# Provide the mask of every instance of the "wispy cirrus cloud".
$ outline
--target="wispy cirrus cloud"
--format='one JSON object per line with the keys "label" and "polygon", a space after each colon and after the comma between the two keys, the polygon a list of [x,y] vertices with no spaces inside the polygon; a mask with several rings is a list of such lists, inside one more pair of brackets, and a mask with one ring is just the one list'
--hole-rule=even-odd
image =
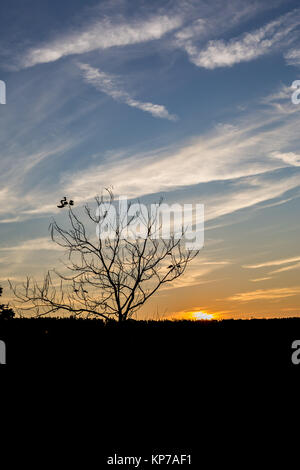
{"label": "wispy cirrus cloud", "polygon": [[296,48],[289,50],[284,56],[284,57],[286,61],[287,65],[298,66],[300,66],[300,48]]}
{"label": "wispy cirrus cloud", "polygon": [[179,16],[171,17],[164,15],[156,15],[146,19],[133,21],[129,22],[124,20],[116,22],[109,18],[97,21],[82,28],[81,31],[71,31],[47,43],[36,46],[27,51],[20,61],[20,66],[26,68],[39,64],[53,62],[70,55],[81,54],[96,50],[106,49],[115,46],[123,46],[155,40],[160,38],[165,34],[177,28],[181,25],[181,19]]}
{"label": "wispy cirrus cloud", "polygon": [[300,155],[293,152],[288,152],[284,153],[280,152],[274,152],[270,155],[274,158],[276,158],[292,166],[300,166]]}
{"label": "wispy cirrus cloud", "polygon": [[[288,177],[286,180],[270,181],[266,187],[266,181],[257,179],[249,180],[255,175],[260,175],[292,165],[292,160],[287,164],[286,159],[280,157],[285,155],[284,148],[287,143],[292,144],[297,136],[298,119],[289,120],[285,122],[279,114],[275,115],[256,114],[238,126],[228,125],[218,126],[212,131],[200,137],[188,140],[181,145],[129,156],[125,153],[113,161],[108,160],[75,174],[64,174],[62,181],[68,190],[73,190],[81,200],[89,199],[99,186],[112,182],[119,194],[125,194],[129,197],[137,197],[162,191],[171,191],[180,187],[215,181],[223,181],[244,178],[248,178],[245,189],[242,185],[234,188],[236,196],[230,201],[236,209],[259,202],[276,197],[286,191],[295,187],[300,184],[299,176]],[[225,201],[226,197],[223,193],[220,204]],[[270,126],[267,130],[261,127],[268,124]],[[222,216],[224,209],[216,211]],[[280,127],[283,132],[278,132],[278,119]],[[272,152],[278,149],[275,159]]]}
{"label": "wispy cirrus cloud", "polygon": [[[183,145],[159,149],[155,151],[131,155],[126,152],[113,159],[109,158],[78,173],[71,173],[63,175],[61,182],[67,192],[72,191],[80,201],[89,200],[102,187],[108,182],[114,184],[115,192],[133,198],[157,193],[163,191],[170,192],[182,187],[204,183],[216,182],[220,183],[220,193],[216,187],[214,194],[201,194],[200,185],[198,195],[205,206],[205,219],[210,220],[270,201],[274,205],[284,203],[296,196],[291,194],[283,201],[278,201],[286,192],[295,190],[300,184],[300,176],[297,170],[298,160],[296,152],[285,152],[287,146],[297,147],[299,119],[297,114],[279,113],[275,107],[267,108],[263,111],[257,112],[235,125],[218,125],[212,131],[197,138],[187,140]],[[268,100],[275,104],[275,95],[282,95],[280,89]],[[290,167],[294,168],[293,172],[279,172]],[[228,181],[225,191],[222,181]],[[295,108],[290,102],[291,107]]]}
{"label": "wispy cirrus cloud", "polygon": [[298,269],[300,268],[300,262],[293,264],[292,265],[283,267],[275,270],[270,273],[271,274],[278,274],[284,272],[293,270]]}
{"label": "wispy cirrus cloud", "polygon": [[149,113],[154,117],[166,119],[174,121],[177,120],[177,116],[169,113],[165,106],[154,104],[150,102],[145,102],[135,99],[127,92],[121,89],[117,83],[118,79],[112,75],[104,72],[87,64],[82,63],[78,63],[78,67],[82,70],[84,79],[88,83],[92,85],[97,89],[113,98],[115,100],[126,104],[131,107],[136,108]]}
{"label": "wispy cirrus cloud", "polygon": [[272,181],[263,175],[255,177],[249,177],[241,178],[229,185],[230,190],[227,193],[219,194],[209,197],[203,197],[206,209],[205,215],[206,221],[234,213],[240,210],[247,209],[260,205],[267,201],[282,197],[286,192],[299,186],[300,182],[299,176],[294,176],[287,178],[278,178]]}
{"label": "wispy cirrus cloud", "polygon": [[233,301],[246,302],[264,300],[276,300],[293,296],[300,295],[300,287],[296,287],[284,288],[262,289],[257,290],[249,292],[245,292],[236,294],[228,298],[227,300]]}
{"label": "wispy cirrus cloud", "polygon": [[25,241],[19,244],[10,246],[4,246],[0,248],[0,251],[6,252],[13,251],[38,251],[43,250],[60,251],[61,247],[54,243],[51,239],[44,237],[39,237],[41,238],[36,238],[28,240]]}
{"label": "wispy cirrus cloud", "polygon": [[265,280],[272,279],[273,275],[298,269],[300,269],[300,256],[295,256],[297,257],[292,257],[283,259],[279,259],[260,263],[252,265],[245,265],[242,267],[249,269],[257,269],[277,267],[277,269],[269,271],[267,276],[255,279],[249,279],[253,282],[256,282]]}
{"label": "wispy cirrus cloud", "polygon": [[256,269],[265,267],[280,266],[287,264],[293,263],[299,261],[300,261],[300,256],[295,256],[297,257],[293,257],[282,259],[273,260],[260,263],[251,265],[245,265],[242,267],[249,269]]}
{"label": "wispy cirrus cloud", "polygon": [[[211,220],[247,208],[273,200],[272,204],[285,203],[275,199],[300,185],[300,180],[297,159],[286,159],[286,148],[297,147],[299,143],[298,135],[299,121],[297,114],[291,116],[286,112],[283,116],[274,109],[268,107],[267,113],[262,111],[249,115],[244,119],[239,117],[238,121],[231,124],[218,125],[209,132],[198,137],[187,139],[169,146],[148,151],[133,152],[129,149],[115,153],[109,152],[98,161],[93,159],[74,169],[73,165],[67,165],[50,188],[30,186],[24,197],[20,183],[39,163],[45,161],[55,153],[62,154],[81,142],[82,136],[69,136],[66,140],[67,147],[60,148],[60,142],[46,146],[43,152],[31,153],[22,156],[22,167],[8,166],[8,171],[2,176],[3,184],[0,196],[2,217],[5,223],[31,218],[42,214],[57,213],[57,209],[53,194],[71,194],[78,205],[92,199],[101,189],[109,184],[114,185],[116,195],[126,195],[130,198],[140,197],[165,191],[170,193],[180,188],[203,183],[218,182],[213,194],[207,194],[205,187],[198,187],[198,196],[206,206],[206,220]],[[119,88],[105,76],[100,79],[118,96]],[[293,170],[294,166],[294,172],[279,173],[281,169]],[[286,202],[295,197],[294,193],[287,196]],[[7,164],[12,160],[7,156]],[[298,108],[290,103],[291,108]]]}
{"label": "wispy cirrus cloud", "polygon": [[199,45],[195,39],[195,33],[201,34],[204,27],[204,23],[200,21],[194,25],[192,29],[177,33],[177,42],[188,54],[190,59],[196,66],[208,69],[214,69],[218,67],[228,67],[241,62],[250,61],[264,55],[277,48],[281,48],[285,45],[289,45],[295,37],[294,33],[299,24],[300,13],[298,9],[295,11],[282,16],[278,19],[267,24],[266,25],[251,32],[244,33],[240,36],[231,39],[227,42],[221,39],[210,40],[204,48],[202,44]]}
{"label": "wispy cirrus cloud", "polygon": [[[153,9],[143,4],[138,6],[135,15],[128,15],[125,8],[116,14],[114,7],[105,8],[105,2],[94,9],[95,19],[76,26],[69,25],[64,32],[58,33],[47,41],[33,46],[26,50],[18,60],[18,68],[26,68],[45,63],[54,62],[64,57],[74,55],[83,54],[97,50],[104,50],[114,47],[123,47],[162,39],[167,33],[171,33],[171,41],[176,48],[182,48],[186,50],[192,59],[197,44],[198,39],[207,40],[223,33],[240,23],[251,19],[260,12],[272,8],[267,4],[263,4],[259,1],[249,2],[242,0],[234,0],[225,3],[221,0],[216,0],[212,5],[202,0],[176,0],[171,4],[163,2],[159,10],[159,14]],[[273,0],[272,4],[273,8],[280,4],[283,0]]]}

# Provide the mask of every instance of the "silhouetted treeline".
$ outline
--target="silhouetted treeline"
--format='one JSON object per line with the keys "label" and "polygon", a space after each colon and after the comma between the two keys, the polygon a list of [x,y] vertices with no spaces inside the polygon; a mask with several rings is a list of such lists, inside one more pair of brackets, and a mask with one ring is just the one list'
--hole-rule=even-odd
{"label": "silhouetted treeline", "polygon": [[18,319],[10,321],[0,321],[0,338],[7,343],[7,362],[13,364],[33,364],[38,363],[80,365],[89,365],[105,367],[114,366],[137,367],[139,362],[157,369],[185,373],[191,368],[199,370],[213,367],[222,370],[229,366],[237,369],[246,367],[263,369],[278,368],[297,368],[291,361],[292,350],[291,346],[293,341],[300,338],[300,318],[288,319],[268,319],[208,321],[129,321],[122,324],[113,321],[106,323],[100,320],[91,320],[75,318],[63,319],[48,318],[30,319]]}

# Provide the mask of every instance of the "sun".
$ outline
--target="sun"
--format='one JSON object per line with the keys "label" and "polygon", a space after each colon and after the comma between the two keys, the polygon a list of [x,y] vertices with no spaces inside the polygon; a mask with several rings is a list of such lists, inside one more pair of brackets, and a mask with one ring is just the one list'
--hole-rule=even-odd
{"label": "sun", "polygon": [[199,312],[193,312],[193,317],[197,320],[212,320],[214,318],[213,314],[212,314],[205,312],[201,311]]}

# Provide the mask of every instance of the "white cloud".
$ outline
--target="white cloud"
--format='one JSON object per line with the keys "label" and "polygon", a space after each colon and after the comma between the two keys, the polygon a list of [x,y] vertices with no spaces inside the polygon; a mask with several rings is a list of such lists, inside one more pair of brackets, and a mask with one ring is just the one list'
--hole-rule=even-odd
{"label": "white cloud", "polygon": [[280,160],[292,166],[300,166],[300,155],[293,152],[282,153],[280,152],[272,152],[271,155],[272,157]]}
{"label": "white cloud", "polygon": [[241,293],[231,296],[226,300],[244,302],[264,300],[275,300],[289,297],[294,296],[300,294],[300,287],[292,287],[290,288],[283,288],[265,289],[261,289],[254,291]]}
{"label": "white cloud", "polygon": [[[279,266],[279,268],[269,272],[267,276],[273,276],[274,274],[278,274],[289,271],[299,269],[300,267],[300,256],[294,257],[263,262],[258,264],[250,265],[243,266],[244,268],[253,269],[265,268]],[[267,279],[271,279],[271,277],[264,277],[257,279],[251,279],[253,282]]]}
{"label": "white cloud", "polygon": [[299,66],[300,64],[300,49],[292,49],[288,51],[284,56],[288,65]]}
{"label": "white cloud", "polygon": [[[213,194],[197,195],[205,205],[205,219],[210,220],[272,200],[274,205],[282,202],[274,200],[280,198],[288,191],[300,186],[300,178],[298,172],[291,174],[274,172],[291,166],[298,167],[298,158],[296,152],[286,152],[284,147],[299,147],[298,131],[299,125],[298,116],[287,113],[283,116],[274,108],[269,106],[262,111],[247,115],[247,119],[239,119],[238,126],[236,123],[216,126],[214,130],[200,137],[189,140],[176,147],[162,148],[152,152],[130,155],[130,152],[123,152],[113,159],[109,158],[78,173],[66,173],[60,181],[66,192],[74,194],[79,203],[90,199],[104,187],[110,184],[114,186],[115,195],[125,195],[130,198],[153,194],[163,191],[174,191],[179,188],[202,183],[228,181],[227,189],[223,186]],[[279,91],[265,98],[269,102],[276,103],[275,96]],[[292,195],[284,200],[289,201]]]}
{"label": "white cloud", "polygon": [[[55,201],[48,203],[53,200],[53,196],[48,194],[41,195],[40,189],[34,187],[29,191],[22,193],[22,184],[31,177],[31,171],[40,163],[50,157],[56,157],[73,148],[79,143],[75,136],[74,139],[66,139],[64,143],[59,142],[42,145],[40,151],[30,153],[30,149],[25,149],[19,152],[15,149],[14,159],[10,158],[10,151],[6,154],[1,162],[3,166],[3,170],[0,176],[0,181],[2,188],[0,191],[0,214],[1,218],[0,223],[10,223],[17,222],[24,219],[24,215],[35,213],[49,213],[53,212],[53,207],[56,207]],[[0,150],[0,158],[3,154]]]}
{"label": "white cloud", "polygon": [[216,195],[209,198],[204,197],[205,211],[205,220],[207,221],[233,213],[237,211],[255,206],[269,200],[281,197],[283,195],[288,191],[297,187],[300,185],[300,180],[299,176],[295,176],[288,178],[285,177],[271,181],[261,176],[259,177],[250,177],[241,179],[238,185],[234,185],[229,192],[222,195]]}
{"label": "white cloud", "polygon": [[278,103],[284,101],[282,102],[290,101],[291,95],[293,91],[293,88],[284,84],[280,84],[282,85],[274,92],[262,98],[261,102],[265,104],[273,105],[277,105]]}
{"label": "white cloud", "polygon": [[[199,186],[198,201],[205,204],[206,220],[210,220],[271,200],[273,205],[283,202],[273,199],[281,198],[286,191],[291,190],[300,185],[297,160],[279,158],[280,155],[291,154],[285,150],[299,147],[299,123],[298,115],[280,114],[273,108],[268,108],[252,114],[248,114],[246,118],[242,114],[239,119],[231,124],[218,125],[210,132],[199,137],[187,140],[180,144],[158,149],[148,152],[133,153],[129,150],[109,153],[97,163],[94,158],[74,172],[70,165],[52,187],[33,187],[24,194],[21,186],[24,168],[31,170],[32,166],[48,156],[53,155],[53,148],[44,148],[42,153],[30,154],[22,156],[22,165],[11,167],[12,173],[6,173],[1,177],[3,184],[0,194],[0,211],[5,222],[27,219],[51,213],[58,213],[55,194],[61,195],[66,194],[75,199],[77,207],[91,199],[106,186],[113,185],[115,195],[126,195],[130,198],[139,197],[164,191],[168,192],[200,183],[217,182],[214,195]],[[292,165],[296,167],[294,174],[275,171]],[[69,144],[76,144],[77,135],[73,141],[68,137]],[[286,202],[296,196],[294,194],[286,197]],[[56,151],[65,151],[57,145]],[[110,78],[105,86],[111,86]],[[112,88],[118,94],[119,88]],[[279,157],[274,159],[274,153]],[[225,187],[224,181],[228,182]]]}
{"label": "white cloud", "polygon": [[59,251],[62,249],[50,239],[45,237],[40,237],[42,238],[38,238],[27,240],[24,242],[16,245],[10,246],[5,246],[0,248],[0,251],[6,252],[11,251],[37,251],[44,250]]}
{"label": "white cloud", "polygon": [[288,115],[296,115],[300,110],[299,106],[294,105],[292,102],[292,97],[295,90],[292,86],[288,86],[284,84],[280,84],[282,85],[273,93],[271,93],[261,99],[261,103],[270,107],[270,111],[277,114]]}
{"label": "white cloud", "polygon": [[[299,11],[297,10],[281,17],[277,20],[271,22],[260,28],[232,39],[227,42],[221,39],[218,39],[209,41],[205,48],[193,39],[192,30],[190,35],[186,32],[180,38],[180,33],[177,34],[178,40],[177,44],[186,50],[192,62],[199,67],[203,67],[209,69],[213,69],[219,67],[228,67],[241,62],[250,61],[266,54],[275,48],[282,48],[284,44],[289,44],[294,37],[293,33],[299,22]],[[198,28],[204,27],[202,23],[199,23]]]}
{"label": "white cloud", "polygon": [[2,219],[0,220],[0,224],[12,223],[21,221],[21,217],[17,216],[18,217],[11,217],[6,219]]}
{"label": "white cloud", "polygon": [[283,267],[278,269],[271,272],[271,274],[276,274],[292,270],[299,269],[300,267],[300,263],[295,263],[295,264],[288,266]]}
{"label": "white cloud", "polygon": [[83,71],[83,75],[86,82],[92,85],[97,89],[110,96],[115,100],[126,104],[131,107],[137,108],[145,112],[147,112],[158,118],[162,118],[175,121],[177,116],[169,113],[164,105],[159,105],[148,102],[143,102],[133,98],[125,91],[120,88],[117,84],[117,77],[103,72],[87,64],[79,63],[78,66]]}
{"label": "white cloud", "polygon": [[246,265],[242,267],[250,269],[255,269],[264,267],[279,266],[292,263],[295,262],[300,261],[300,256],[296,256],[298,257],[284,258],[286,259],[280,259],[269,261],[264,262],[252,265]]}
{"label": "white cloud", "polygon": [[177,40],[177,44],[181,44],[184,45],[188,40],[192,40],[193,38],[201,36],[202,34],[206,34],[208,25],[207,26],[207,21],[201,18],[199,18],[189,25],[183,28],[175,34],[176,40]]}
{"label": "white cloud", "polygon": [[56,61],[63,57],[74,54],[81,54],[99,49],[106,49],[115,46],[124,46],[158,39],[168,32],[180,26],[181,20],[179,16],[169,18],[168,15],[154,16],[150,19],[130,22],[132,23],[124,22],[114,23],[109,19],[98,21],[81,31],[72,31],[46,44],[30,49],[21,60],[22,67],[30,67],[38,64],[52,62]]}
{"label": "white cloud", "polygon": [[[180,187],[215,181],[226,181],[265,173],[274,170],[286,167],[286,163],[274,158],[270,158],[269,147],[277,147],[276,140],[281,137],[277,130],[261,131],[252,122],[244,125],[239,129],[235,127],[220,126],[210,133],[199,138],[190,139],[179,147],[159,149],[150,153],[138,154],[131,156],[124,155],[112,161],[108,159],[99,165],[93,166],[77,173],[65,174],[62,180],[65,191],[74,193],[78,199],[82,201],[89,199],[103,187],[113,183],[116,193],[133,197],[165,191],[170,191]],[[263,200],[263,194],[267,195],[272,193],[270,184],[269,190],[260,187],[260,182],[252,181],[250,189],[250,194],[259,188],[261,196],[259,200]],[[297,184],[296,177],[294,181],[290,180],[289,184],[293,186]],[[260,126],[259,117],[255,116],[257,126]],[[240,207],[240,203],[237,197],[235,205]],[[279,192],[284,189],[284,184],[280,183],[281,188]],[[240,192],[240,188],[235,188],[235,192]]]}
{"label": "white cloud", "polygon": [[194,40],[207,39],[223,33],[235,26],[254,17],[261,11],[273,8],[284,0],[273,0],[272,6],[258,1],[248,2],[244,0],[233,0],[227,2],[216,0],[211,5],[204,0],[178,0],[159,7],[159,14],[150,16],[148,5],[139,5],[135,13],[135,18],[128,16],[123,9],[117,15],[115,7],[106,9],[104,4],[94,10],[97,17],[100,13],[103,19],[96,19],[91,23],[83,25],[79,28],[70,28],[65,32],[44,43],[36,45],[25,52],[24,56],[19,59],[19,66],[27,68],[39,64],[53,62],[70,55],[87,53],[96,50],[102,50],[114,47],[121,47],[161,39],[168,33],[175,33],[172,37],[173,45],[184,49],[193,56]]}

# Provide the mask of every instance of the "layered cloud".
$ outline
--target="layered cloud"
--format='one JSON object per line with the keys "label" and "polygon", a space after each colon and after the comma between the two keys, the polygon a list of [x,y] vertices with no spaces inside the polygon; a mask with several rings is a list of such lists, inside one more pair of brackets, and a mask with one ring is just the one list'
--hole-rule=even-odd
{"label": "layered cloud", "polygon": [[[144,196],[161,192],[173,192],[180,188],[218,182],[214,194],[206,193],[205,185],[197,187],[197,200],[206,203],[206,220],[211,220],[270,200],[272,205],[280,204],[290,200],[294,195],[288,195],[283,201],[274,200],[282,197],[285,193],[298,187],[300,183],[298,153],[289,149],[298,147],[299,108],[290,104],[293,114],[286,112],[279,113],[275,107],[276,99],[286,95],[286,86],[265,98],[267,105],[272,104],[272,108],[239,119],[230,124],[219,124],[210,131],[199,137],[189,138],[166,147],[150,151],[133,152],[129,150],[110,152],[99,160],[89,159],[77,164],[75,170],[71,162],[63,166],[59,176],[51,188],[29,186],[29,190],[21,196],[22,191],[21,182],[29,178],[30,174],[46,160],[56,158],[54,165],[56,168],[58,155],[65,159],[64,152],[72,153],[74,148],[82,143],[81,135],[70,135],[62,141],[63,133],[53,141],[43,142],[39,150],[30,153],[30,149],[16,149],[16,144],[12,145],[10,151],[3,153],[0,199],[1,204],[2,222],[11,222],[40,215],[58,212],[55,201],[64,194],[72,196],[78,205],[91,199],[108,185],[114,185],[115,195],[126,195],[130,198]],[[118,85],[117,79],[85,64],[81,64],[85,79],[94,86],[98,86],[115,99],[131,98]],[[156,109],[151,108],[151,113],[158,117],[164,117]],[[288,168],[294,172],[280,173],[280,170]],[[18,164],[11,165],[12,155]],[[47,110],[48,104],[47,100],[44,106]],[[53,198],[53,192],[57,193],[57,197]]]}
{"label": "layered cloud", "polygon": [[260,263],[252,265],[245,265],[244,268],[253,269],[255,269],[267,267],[280,266],[300,261],[300,256],[295,256],[297,257],[293,257],[282,259],[273,260]]}
{"label": "layered cloud", "polygon": [[296,287],[283,288],[265,289],[259,289],[254,291],[248,292],[239,293],[232,296],[227,299],[233,301],[245,302],[265,300],[273,300],[275,301],[284,298],[295,296],[300,294],[300,287],[296,286]]}
{"label": "layered cloud", "polygon": [[156,193],[163,191],[171,191],[182,187],[215,181],[227,181],[242,178],[248,178],[245,182],[247,189],[240,185],[234,188],[237,198],[231,203],[237,207],[247,207],[247,197],[250,203],[259,202],[276,197],[286,191],[295,187],[300,184],[299,176],[295,175],[284,180],[278,179],[270,180],[268,186],[262,180],[249,178],[290,166],[298,168],[298,158],[296,152],[284,152],[285,145],[297,145],[297,130],[299,123],[298,118],[284,120],[279,114],[265,113],[250,116],[246,122],[240,122],[239,126],[235,125],[219,125],[212,131],[201,137],[191,139],[178,146],[130,156],[125,152],[112,161],[108,158],[102,162],[78,173],[67,174],[63,176],[62,183],[68,192],[72,190],[80,200],[89,199],[102,186],[113,183],[117,193],[133,197]]}
{"label": "layered cloud", "polygon": [[45,44],[34,47],[27,51],[21,61],[21,66],[26,67],[30,67],[39,64],[53,62],[70,55],[76,55],[98,50],[110,48],[116,46],[125,46],[158,39],[168,32],[180,26],[182,20],[178,17],[169,17],[165,15],[158,15],[150,18],[142,20],[114,22],[107,18],[88,25],[80,31],[74,31],[68,32],[53,40]]}
{"label": "layered cloud", "polygon": [[[267,53],[278,46],[289,45],[293,37],[293,32],[299,19],[299,13],[297,9],[260,28],[231,39],[227,41],[222,40],[220,36],[236,26],[253,18],[261,11],[269,9],[271,5],[254,2],[250,5],[247,1],[239,0],[224,3],[220,0],[216,0],[211,6],[204,1],[185,0],[173,2],[171,5],[162,3],[158,15],[154,9],[140,5],[135,15],[126,15],[126,8],[118,14],[112,9],[105,10],[105,5],[95,10],[95,21],[85,22],[80,26],[67,26],[66,31],[57,34],[46,42],[37,44],[26,50],[19,59],[18,67],[27,68],[40,64],[54,62],[64,57],[83,54],[99,50],[106,50],[113,47],[124,47],[156,40],[164,40],[166,35],[170,40],[166,50],[170,50],[170,43],[174,49],[184,49],[193,63],[199,67],[212,68],[223,66],[230,66],[236,63],[253,59]],[[275,0],[271,3],[273,8],[282,3],[282,0]],[[287,60],[293,60],[293,51],[288,55]]]}
{"label": "layered cloud", "polygon": [[85,81],[95,87],[95,88],[111,97],[115,100],[126,104],[131,107],[136,108],[149,113],[154,117],[166,119],[174,121],[177,120],[177,116],[169,113],[165,106],[154,104],[150,102],[144,102],[134,99],[130,94],[125,91],[117,84],[118,78],[110,74],[108,74],[87,64],[79,63],[78,65],[82,72]]}
{"label": "layered cloud", "polygon": [[[274,21],[271,22],[260,28],[233,38],[228,41],[220,39],[210,40],[205,47],[197,42],[197,36],[202,34],[204,26],[203,22],[199,21],[190,28],[176,34],[178,46],[182,47],[188,54],[190,59],[196,66],[208,69],[214,69],[218,67],[229,67],[235,64],[253,60],[279,48],[281,49],[285,46],[288,46],[296,37],[295,31],[299,24],[299,9],[287,14]],[[287,58],[293,59],[293,52]]]}
{"label": "layered cloud", "polygon": [[300,269],[300,256],[295,256],[297,257],[293,257],[268,261],[252,265],[246,265],[243,267],[249,269],[253,269],[270,268],[277,267],[277,269],[270,270],[268,274],[269,277],[262,278],[258,279],[254,279],[251,281],[258,281],[267,279],[271,279],[273,275],[279,274],[281,273],[295,270]]}
{"label": "layered cloud", "polygon": [[[189,289],[189,305],[199,305],[199,295],[207,296],[208,306],[218,302],[227,302],[226,308],[247,310],[247,303],[256,300],[264,304],[267,300],[294,299],[300,292],[296,285],[300,259],[297,249],[284,259],[253,258],[258,241],[267,247],[267,253],[285,251],[285,241],[293,241],[289,224],[281,227],[282,241],[273,240],[273,217],[284,212],[285,220],[295,220],[295,199],[300,193],[300,161],[299,144],[300,108],[291,103],[292,90],[289,86],[289,71],[281,59],[282,54],[288,65],[300,65],[298,41],[299,9],[278,17],[275,7],[282,4],[281,12],[289,7],[279,0],[268,2],[184,0],[160,2],[140,2],[134,10],[129,0],[117,2],[102,2],[94,8],[82,8],[74,20],[68,18],[59,32],[61,22],[49,21],[40,43],[40,30],[22,33],[24,40],[17,45],[10,37],[5,62],[17,63],[17,70],[8,75],[8,102],[0,119],[1,140],[0,208],[2,236],[0,252],[2,277],[19,277],[21,273],[36,275],[56,262],[58,248],[45,237],[51,213],[59,223],[64,223],[66,211],[57,209],[57,202],[65,195],[75,200],[75,210],[81,213],[83,204],[89,201],[105,187],[112,184],[115,196],[126,195],[130,198],[143,197],[143,202],[157,201],[162,193],[167,203],[199,202],[205,204],[205,221],[219,221],[207,223],[204,250],[182,279],[174,282],[172,294],[177,303],[175,288]],[[280,53],[273,63],[283,71],[287,84],[276,90],[279,78],[258,61],[249,68],[249,75],[236,87],[239,69],[235,64],[252,61],[272,53]],[[215,86],[220,67],[227,67],[226,100],[216,99]],[[175,111],[180,117],[180,126],[148,118],[126,106],[142,111],[155,118],[176,121]],[[241,263],[246,264],[249,258],[257,260],[238,279],[238,290],[235,276]],[[108,97],[123,104],[121,116],[115,114],[116,108]],[[168,106],[158,104],[165,89],[168,94]],[[218,281],[219,299],[215,300],[215,291],[208,283]],[[270,217],[262,227],[261,208]],[[296,282],[279,284],[281,278],[290,280],[294,274]],[[266,83],[275,91],[265,97]],[[268,8],[274,10],[267,16],[257,14]],[[252,80],[252,73],[264,77],[264,81]],[[250,225],[255,236],[250,241],[247,229]],[[160,98],[150,98],[158,87]],[[269,212],[265,208],[283,205]],[[214,72],[198,71],[197,66]],[[39,64],[51,64],[45,67],[33,67]],[[171,297],[163,292],[168,304]],[[210,241],[221,242],[212,247]],[[202,291],[200,284],[208,284]]]}
{"label": "layered cloud", "polygon": [[292,49],[287,52],[284,56],[288,65],[299,66],[300,66],[300,48],[296,48],[298,49]]}
{"label": "layered cloud", "polygon": [[270,273],[271,274],[277,274],[288,271],[295,270],[300,268],[300,263],[296,263],[289,266],[286,266],[275,270]]}
{"label": "layered cloud", "polygon": [[6,252],[13,251],[37,251],[44,250],[59,251],[62,249],[50,239],[45,237],[40,237],[42,238],[37,238],[31,239],[16,245],[10,246],[4,246],[0,248],[0,251]]}

